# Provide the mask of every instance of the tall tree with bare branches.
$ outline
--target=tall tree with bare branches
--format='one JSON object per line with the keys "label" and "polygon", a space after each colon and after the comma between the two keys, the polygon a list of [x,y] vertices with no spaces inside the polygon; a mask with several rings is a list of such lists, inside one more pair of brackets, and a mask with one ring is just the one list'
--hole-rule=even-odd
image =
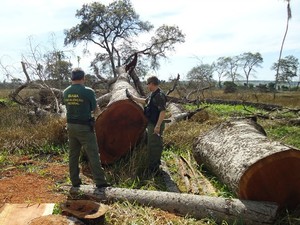
{"label": "tall tree with bare branches", "polygon": [[[277,69],[275,77],[275,87],[276,87],[279,80],[278,77],[279,79],[279,74],[280,64],[283,48],[288,31],[289,27],[289,22],[292,17],[291,9],[290,4],[290,0],[283,0],[287,2],[287,16],[286,27],[284,35],[281,46],[279,56]],[[274,99],[275,97],[275,91],[274,93]]]}

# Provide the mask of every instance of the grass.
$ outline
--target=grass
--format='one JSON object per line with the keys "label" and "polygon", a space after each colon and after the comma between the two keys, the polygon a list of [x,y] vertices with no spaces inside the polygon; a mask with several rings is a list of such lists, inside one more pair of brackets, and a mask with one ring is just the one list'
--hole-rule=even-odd
{"label": "grass", "polygon": [[34,124],[32,124],[29,117],[24,113],[25,109],[21,107],[13,106],[6,109],[0,109],[0,150],[8,152],[11,154],[17,153],[24,154],[59,154],[64,151],[63,145],[66,143],[67,139],[65,128],[65,120],[60,118],[53,117],[49,117],[45,118]]}
{"label": "grass", "polygon": [[[296,107],[300,105],[300,92],[298,91],[288,91],[277,93],[274,99],[274,97],[273,93],[265,93],[253,90],[242,89],[240,90],[236,93],[224,93],[223,90],[217,89],[212,89],[205,92],[203,97],[201,98],[211,98],[227,100],[236,100],[243,101],[256,102],[270,104],[280,105],[286,107]],[[196,96],[192,96],[192,98],[196,99]]]}
{"label": "grass", "polygon": [[273,139],[278,140],[289,145],[294,146],[300,149],[300,128],[299,126],[295,126],[279,125],[280,126],[270,127],[267,129],[266,130],[269,137]]}
{"label": "grass", "polygon": [[[178,122],[167,127],[164,133],[164,141],[165,147],[162,158],[167,164],[174,180],[182,191],[187,191],[183,182],[178,172],[179,168],[177,162],[178,158],[183,157],[193,168],[196,172],[204,175],[217,190],[217,196],[228,197],[226,198],[236,197],[233,193],[202,165],[198,165],[192,157],[193,142],[195,138],[219,123],[231,117],[238,117],[247,116],[251,114],[267,114],[268,112],[251,107],[244,108],[242,105],[233,106],[225,105],[201,104],[200,108],[206,108],[194,115],[192,119]],[[0,107],[0,167],[11,164],[8,155],[35,155],[39,156],[44,155],[62,155],[64,162],[67,162],[67,140],[64,120],[59,118],[51,117],[46,118],[34,124],[31,123],[25,108],[11,104],[10,106],[4,109]],[[121,159],[116,163],[105,168],[109,181],[118,187],[129,188],[136,188],[146,190],[152,190],[165,191],[166,187],[161,177],[145,177],[143,173],[144,169],[146,150],[145,146],[141,145],[125,157]],[[107,214],[107,222],[111,224],[215,224],[217,223],[207,217],[199,221],[188,217],[181,217],[156,209],[149,207],[142,207],[137,204],[126,202],[120,202],[109,205],[111,209]],[[212,97],[216,98],[253,101],[276,104],[281,104],[288,107],[296,107],[300,105],[299,101],[300,97],[299,93],[284,93],[284,95],[278,95],[274,101],[270,93],[265,95],[259,93],[241,93],[233,95],[224,94],[218,91],[205,93],[206,97]],[[287,144],[300,148],[300,128],[296,126],[291,126],[273,121],[259,119],[259,123],[263,125],[269,137]],[[297,222],[297,218],[291,213],[283,214],[282,224],[292,224],[292,222]],[[271,116],[275,116],[287,119],[300,116],[290,112],[283,113],[273,112]],[[30,172],[36,172],[44,176],[42,169],[30,165],[25,168]],[[184,109],[194,111],[198,106],[190,105],[186,105]],[[54,211],[60,213],[59,208]],[[224,220],[221,224],[228,224]]]}
{"label": "grass", "polygon": [[133,204],[126,201],[121,203],[115,203],[110,205],[110,209],[107,213],[106,218],[106,224],[130,225],[158,224],[179,225],[202,225],[207,224],[216,225],[216,223],[212,220],[207,219],[199,220],[187,217],[182,217],[169,213],[167,213],[159,209],[148,207],[142,207],[137,204]]}

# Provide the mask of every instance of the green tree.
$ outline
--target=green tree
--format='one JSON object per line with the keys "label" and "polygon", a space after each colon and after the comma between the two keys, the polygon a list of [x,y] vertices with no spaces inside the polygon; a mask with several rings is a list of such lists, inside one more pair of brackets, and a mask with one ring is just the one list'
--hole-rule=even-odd
{"label": "green tree", "polygon": [[72,68],[72,64],[66,60],[66,57],[63,51],[54,51],[45,55],[46,61],[45,73],[47,74],[47,77],[52,79],[59,80],[68,80]]}
{"label": "green tree", "polygon": [[286,82],[290,84],[290,83],[292,80],[292,78],[297,76],[297,74],[299,66],[299,59],[291,55],[284,57],[277,62],[272,65],[271,69],[277,71],[276,73],[276,77],[277,83],[280,82]]}
{"label": "green tree", "polygon": [[201,62],[201,64],[197,66],[192,68],[187,74],[187,78],[192,81],[197,83],[199,88],[207,86],[210,86],[213,81],[213,75],[214,69],[212,65],[206,64],[202,64]]}
{"label": "green tree", "polygon": [[263,63],[263,59],[260,53],[259,52],[255,53],[247,52],[240,55],[240,59],[243,69],[246,79],[246,84],[248,87],[249,81],[250,74],[251,75],[256,72],[255,67],[262,67],[261,64]]}
{"label": "green tree", "polygon": [[[81,22],[73,28],[65,31],[65,45],[72,44],[75,46],[82,41],[86,44],[92,43],[99,47],[103,51],[99,51],[92,63],[93,66],[99,66],[102,72],[113,73],[116,77],[115,68],[123,64],[136,52],[137,52],[147,57],[148,63],[154,69],[160,68],[158,61],[160,57],[166,57],[166,52],[174,49],[174,44],[184,42],[185,37],[179,29],[178,27],[164,25],[158,28],[149,43],[138,43],[137,39],[140,33],[152,31],[153,27],[148,21],[145,22],[140,20],[131,3],[130,0],[116,0],[106,6],[98,2],[94,2],[90,4],[84,4],[80,10],[77,10],[76,17],[81,18]],[[140,49],[140,46],[146,46],[144,49]]]}
{"label": "green tree", "polygon": [[217,73],[218,79],[219,88],[221,88],[221,78],[226,75],[227,71],[227,63],[225,59],[225,57],[219,57],[216,62],[215,61],[212,65],[214,69],[215,72]]}
{"label": "green tree", "polygon": [[240,75],[239,76],[238,72],[237,72],[240,65],[240,57],[238,56],[234,56],[232,57],[224,57],[223,60],[223,64],[226,71],[224,75],[226,77],[230,78],[233,84]]}

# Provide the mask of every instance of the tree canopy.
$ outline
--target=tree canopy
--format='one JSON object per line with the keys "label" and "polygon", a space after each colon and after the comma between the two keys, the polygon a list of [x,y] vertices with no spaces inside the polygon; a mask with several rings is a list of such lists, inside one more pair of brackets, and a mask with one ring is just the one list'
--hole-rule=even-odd
{"label": "tree canopy", "polygon": [[248,52],[244,53],[240,56],[240,57],[243,68],[244,73],[246,78],[246,83],[248,87],[248,84],[250,75],[253,75],[254,72],[256,72],[255,67],[261,67],[262,62],[263,64],[263,59],[260,53],[258,52],[254,53]]}
{"label": "tree canopy", "polygon": [[213,76],[214,68],[212,65],[206,64],[201,63],[201,64],[195,67],[194,67],[188,72],[187,77],[188,79],[193,81],[194,82],[198,83],[198,85],[202,88],[206,86],[210,86],[210,85],[213,81]]}
{"label": "tree canopy", "polygon": [[279,60],[278,62],[274,63],[271,69],[277,71],[276,74],[276,82],[288,82],[292,81],[292,78],[297,76],[297,74],[299,66],[299,60],[295,57],[291,55],[289,55]]}
{"label": "tree canopy", "polygon": [[77,10],[76,17],[81,19],[80,23],[66,31],[65,29],[65,45],[72,44],[75,46],[83,41],[86,45],[92,43],[100,48],[91,64],[93,66],[98,66],[102,72],[111,73],[115,75],[115,68],[127,62],[134,53],[139,53],[146,57],[143,59],[147,60],[149,67],[155,69],[159,68],[159,58],[165,58],[168,51],[174,50],[174,44],[185,42],[185,35],[181,32],[177,26],[173,26],[163,25],[157,29],[154,35],[147,44],[138,42],[139,34],[152,31],[154,27],[150,22],[140,20],[139,16],[135,11],[130,0],[116,0],[106,6],[98,2],[94,2],[90,4],[84,4],[80,10]]}

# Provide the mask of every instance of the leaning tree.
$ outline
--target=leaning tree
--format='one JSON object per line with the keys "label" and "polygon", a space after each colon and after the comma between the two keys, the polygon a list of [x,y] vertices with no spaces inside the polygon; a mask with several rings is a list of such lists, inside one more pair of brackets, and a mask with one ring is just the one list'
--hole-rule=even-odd
{"label": "leaning tree", "polygon": [[[289,27],[289,21],[291,20],[292,16],[292,14],[290,4],[290,0],[283,0],[287,2],[287,14],[286,27],[285,31],[281,45],[281,46],[279,54],[278,63],[279,64],[276,71],[275,80],[275,87],[277,86],[278,82],[279,74],[280,62],[282,54],[285,41],[288,31]],[[274,93],[273,97],[275,98],[275,92],[276,94],[275,90]]]}
{"label": "leaning tree", "polygon": [[141,33],[152,31],[154,27],[147,21],[140,20],[139,16],[135,11],[130,0],[124,0],[120,1],[114,1],[106,6],[97,1],[90,4],[84,4],[80,10],[77,10],[76,17],[81,19],[80,23],[73,27],[65,31],[65,45],[72,44],[75,46],[79,43],[92,44],[102,50],[97,52],[95,58],[92,62],[93,67],[100,67],[101,71],[117,77],[116,68],[126,63],[135,53],[140,53],[140,58],[145,55],[143,62],[147,62],[148,66],[156,70],[159,66],[159,59],[167,57],[166,54],[168,51],[173,50],[176,43],[183,43],[185,40],[185,35],[181,32],[177,26],[171,26],[163,25],[156,30],[148,43],[142,43],[137,39]]}

